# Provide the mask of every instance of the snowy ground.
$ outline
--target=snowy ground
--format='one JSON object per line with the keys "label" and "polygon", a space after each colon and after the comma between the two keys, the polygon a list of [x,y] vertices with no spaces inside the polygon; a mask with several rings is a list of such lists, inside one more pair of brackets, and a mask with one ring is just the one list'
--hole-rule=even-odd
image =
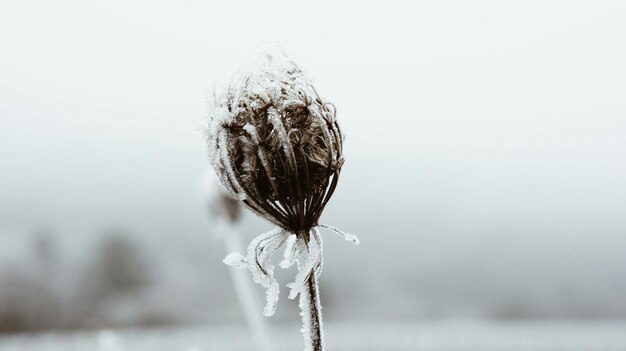
{"label": "snowy ground", "polygon": [[[626,350],[626,321],[622,322],[574,323],[470,323],[427,322],[420,324],[385,324],[375,325],[353,324],[326,324],[326,341],[328,349],[345,351],[354,350],[437,350],[480,351],[499,350],[514,351],[518,350],[557,351],[617,351]],[[158,329],[114,332],[110,331],[61,334],[57,333],[12,335],[0,337],[0,351],[184,351],[255,350],[246,329],[241,326],[208,326],[169,329]],[[272,333],[279,350],[298,350],[303,347],[296,326],[273,327]]]}

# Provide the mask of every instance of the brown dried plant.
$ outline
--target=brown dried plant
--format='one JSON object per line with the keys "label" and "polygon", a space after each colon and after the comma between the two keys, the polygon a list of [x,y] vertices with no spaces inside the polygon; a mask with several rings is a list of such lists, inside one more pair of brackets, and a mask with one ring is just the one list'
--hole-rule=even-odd
{"label": "brown dried plant", "polygon": [[344,161],[342,147],[344,138],[337,121],[334,105],[320,97],[311,82],[295,64],[282,55],[267,55],[260,67],[238,74],[223,91],[215,93],[209,112],[206,135],[211,163],[222,185],[235,198],[243,202],[251,211],[275,224],[278,228],[254,239],[250,245],[246,257],[235,253],[226,257],[225,263],[250,270],[255,281],[267,288],[266,316],[272,315],[278,298],[278,284],[272,275],[274,267],[270,261],[271,256],[286,242],[285,257],[280,266],[286,268],[297,262],[298,270],[295,281],[287,286],[291,288],[289,298],[295,298],[299,293],[304,327],[305,345],[307,350],[321,350],[323,343],[320,302],[317,281],[322,265],[322,243],[318,227],[325,227],[357,244],[359,239],[335,228],[319,224],[319,218],[335,190]]}

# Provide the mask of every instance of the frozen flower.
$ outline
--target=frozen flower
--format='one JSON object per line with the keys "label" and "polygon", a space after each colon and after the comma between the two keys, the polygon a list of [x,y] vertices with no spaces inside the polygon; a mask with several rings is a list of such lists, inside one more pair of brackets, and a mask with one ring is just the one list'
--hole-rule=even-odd
{"label": "frozen flower", "polygon": [[[210,161],[222,185],[235,198],[242,201],[253,212],[275,224],[278,228],[255,238],[250,245],[246,257],[234,252],[225,259],[226,264],[249,269],[255,281],[267,289],[266,315],[273,314],[278,296],[278,285],[273,276],[274,267],[270,261],[273,254],[286,243],[285,258],[281,264],[285,268],[297,262],[298,270],[295,281],[287,286],[291,288],[289,297],[294,298],[300,293],[305,324],[315,324],[321,330],[321,320],[316,279],[320,272],[322,243],[318,229],[320,216],[335,190],[344,160],[342,151],[343,137],[336,119],[336,110],[330,102],[321,98],[306,75],[291,61],[282,55],[268,56],[260,66],[237,75],[223,91],[216,92],[209,110],[209,119],[206,130]],[[333,227],[323,226],[356,243],[356,238]],[[321,346],[321,334],[316,337]]]}
{"label": "frozen flower", "polygon": [[223,186],[235,197],[242,200],[254,212],[290,232],[297,232],[315,227],[326,204],[334,192],[343,162],[342,149],[343,138],[336,120],[334,105],[318,96],[310,81],[296,65],[284,58],[268,57],[267,61],[258,69],[243,73],[236,77],[225,90],[215,97],[209,113],[210,118],[206,132],[211,162]]}

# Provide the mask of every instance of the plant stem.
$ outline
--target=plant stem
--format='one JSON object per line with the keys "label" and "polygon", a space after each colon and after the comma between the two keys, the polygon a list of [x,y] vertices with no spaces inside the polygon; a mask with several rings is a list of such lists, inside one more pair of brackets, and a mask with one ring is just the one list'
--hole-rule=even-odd
{"label": "plant stem", "polygon": [[305,351],[323,351],[323,333],[322,322],[321,305],[319,295],[319,291],[317,279],[317,273],[312,273],[307,281],[306,289],[300,295],[299,305],[300,305],[303,324],[303,333],[305,345]]}
{"label": "plant stem", "polygon": [[[231,267],[229,269],[233,283],[241,308],[251,332],[256,345],[260,351],[273,351],[272,343],[270,341],[267,325],[262,315],[257,312],[261,309],[255,298],[249,278],[246,271]],[[227,234],[225,239],[227,252],[239,252],[241,248],[238,230],[234,229]]]}

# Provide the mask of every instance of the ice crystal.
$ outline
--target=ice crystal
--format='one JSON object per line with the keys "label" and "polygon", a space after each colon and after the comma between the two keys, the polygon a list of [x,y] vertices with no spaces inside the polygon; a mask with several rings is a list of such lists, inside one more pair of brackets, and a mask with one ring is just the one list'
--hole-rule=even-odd
{"label": "ice crystal", "polygon": [[359,245],[360,241],[356,235],[349,233],[343,231],[337,228],[328,225],[322,224],[321,223],[320,227],[328,229],[337,234],[346,240],[351,242],[355,245]]}
{"label": "ice crystal", "polygon": [[292,234],[288,238],[285,245],[284,258],[279,264],[280,267],[284,269],[290,268],[295,262],[296,258],[296,248],[297,250],[296,243],[297,239],[296,235]]}
{"label": "ice crystal", "polygon": [[[306,282],[312,274],[319,276],[323,265],[323,245],[321,236],[317,227],[310,229],[308,239],[302,235],[298,236],[279,228],[260,235],[251,241],[247,249],[246,257],[236,252],[231,253],[224,258],[223,263],[238,268],[248,269],[252,274],[254,281],[267,289],[267,304],[264,311],[265,315],[270,316],[274,314],[276,304],[278,300],[279,289],[278,284],[273,275],[274,267],[270,260],[276,251],[285,246],[284,259],[279,263],[280,267],[286,269],[297,263],[298,271],[293,282],[286,285],[290,290],[288,297],[294,299],[306,290]],[[346,233],[336,228],[325,225],[319,225],[337,233],[347,240],[358,245],[359,241],[355,235]]]}
{"label": "ice crystal", "polygon": [[264,312],[265,316],[270,316],[274,314],[279,292],[279,286],[273,274],[274,267],[270,260],[273,254],[282,246],[290,235],[281,229],[276,229],[258,236],[249,244],[248,249],[247,256],[245,257],[238,253],[231,253],[224,259],[224,263],[239,268],[247,268],[251,273],[254,281],[266,288],[267,300]]}

